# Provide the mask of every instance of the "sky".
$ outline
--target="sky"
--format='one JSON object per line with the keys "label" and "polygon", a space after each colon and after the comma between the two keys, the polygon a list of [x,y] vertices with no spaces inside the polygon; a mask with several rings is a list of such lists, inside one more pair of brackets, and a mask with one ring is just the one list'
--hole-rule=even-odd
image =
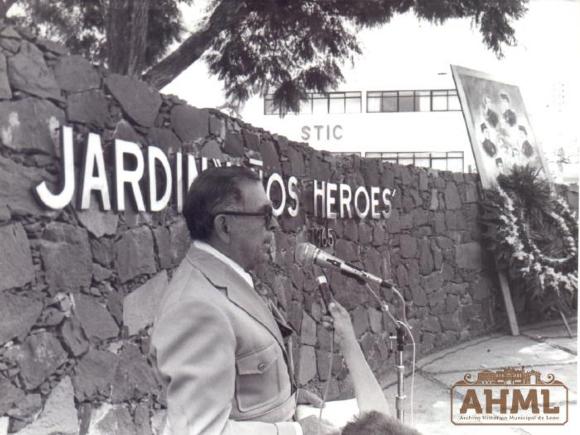
{"label": "sky", "polygon": [[[577,160],[580,132],[580,29],[580,0],[531,0],[527,14],[515,23],[517,46],[504,48],[505,58],[499,59],[484,46],[479,32],[468,19],[456,19],[437,25],[418,20],[412,13],[396,16],[386,25],[359,33],[363,54],[355,59],[354,68],[346,67],[344,71],[345,81],[338,90],[449,88],[454,87],[449,65],[455,64],[486,72],[502,81],[515,84],[520,87],[535,134],[548,154],[554,154],[562,145],[568,154]],[[205,62],[196,62],[164,89],[165,93],[175,94],[197,107],[216,107],[224,103],[222,82],[209,75]],[[199,24],[198,19],[206,4],[200,0],[194,8],[184,9],[184,18],[190,29]],[[248,102],[246,112],[252,107],[263,107],[254,100]]]}
{"label": "sky", "polygon": [[[345,82],[337,90],[454,88],[449,65],[454,64],[485,72],[504,82],[516,84],[520,87],[535,135],[550,160],[554,160],[558,148],[563,147],[567,155],[578,164],[580,142],[580,37],[580,0],[530,0],[528,13],[514,24],[518,45],[504,48],[504,59],[499,59],[482,44],[480,32],[472,26],[470,19],[453,19],[439,25],[419,21],[412,13],[396,16],[388,24],[381,27],[360,32],[359,36],[363,53],[355,59],[354,67],[344,67]],[[163,92],[177,95],[195,107],[218,107],[225,101],[222,83],[210,74],[204,61],[197,61],[166,87]],[[196,0],[192,6],[181,6],[186,31],[192,31],[202,24],[211,0]],[[251,122],[252,112],[262,110],[261,98],[256,97],[248,102],[242,114]]]}

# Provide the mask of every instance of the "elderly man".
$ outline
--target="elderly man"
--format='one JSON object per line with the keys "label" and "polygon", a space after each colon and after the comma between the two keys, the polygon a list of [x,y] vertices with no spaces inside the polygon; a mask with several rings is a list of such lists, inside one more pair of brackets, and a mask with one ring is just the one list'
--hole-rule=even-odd
{"label": "elderly man", "polygon": [[[254,290],[252,278],[247,272],[267,259],[277,222],[259,176],[248,168],[230,167],[207,169],[192,184],[185,203],[184,214],[193,243],[185,258],[174,274],[164,297],[154,327],[151,345],[156,355],[158,368],[167,383],[168,422],[165,433],[176,434],[286,435],[315,434],[318,428],[314,419],[292,422],[296,408],[295,389],[289,373],[288,358],[280,328],[281,319],[275,319],[269,306]],[[323,425],[321,434],[331,433],[332,427]]]}

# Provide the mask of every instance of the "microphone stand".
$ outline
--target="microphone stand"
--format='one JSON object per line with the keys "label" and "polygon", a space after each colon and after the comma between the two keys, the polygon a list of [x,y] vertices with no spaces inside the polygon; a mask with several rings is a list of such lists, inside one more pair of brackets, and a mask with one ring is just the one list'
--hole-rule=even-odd
{"label": "microphone stand", "polygon": [[406,398],[404,391],[404,377],[405,371],[404,360],[405,332],[399,321],[392,315],[386,302],[381,302],[381,311],[387,314],[388,317],[394,325],[396,332],[397,353],[396,357],[397,383],[397,391],[395,407],[397,419],[402,422],[404,422],[404,401]]}
{"label": "microphone stand", "polygon": [[[405,335],[405,331],[400,322],[392,314],[387,303],[380,299],[375,292],[370,286],[368,281],[357,275],[342,271],[342,274],[354,278],[357,282],[366,286],[369,291],[379,303],[382,312],[386,313],[388,317],[394,325],[396,332],[397,354],[396,358],[397,382],[397,391],[395,407],[397,419],[404,423],[404,401],[406,398],[404,391],[404,376],[405,372],[404,359]],[[394,285],[390,282],[379,278],[369,274],[367,279],[379,284],[381,288],[393,289]],[[402,310],[406,309],[403,305]]]}

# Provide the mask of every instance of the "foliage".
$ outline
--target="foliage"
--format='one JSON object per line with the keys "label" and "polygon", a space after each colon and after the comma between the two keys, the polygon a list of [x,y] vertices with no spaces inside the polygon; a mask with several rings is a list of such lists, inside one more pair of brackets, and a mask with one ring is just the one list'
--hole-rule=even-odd
{"label": "foliage", "polygon": [[[20,0],[16,3],[24,9],[24,15],[13,19],[21,25],[33,28],[39,36],[60,41],[74,53],[80,54],[94,62],[106,64],[108,55],[106,48],[106,38],[107,22],[111,14],[116,13],[116,5],[119,0]],[[149,9],[147,33],[146,38],[147,42],[144,63],[151,66],[165,54],[167,49],[173,42],[180,41],[183,29],[179,7],[180,2],[190,4],[193,0],[153,0]]]}
{"label": "foliage", "polygon": [[558,309],[567,312],[577,294],[578,250],[578,229],[577,220],[565,202],[553,193],[547,181],[539,177],[537,171],[529,166],[515,166],[510,174],[498,177],[499,188],[486,191],[486,198],[483,204],[484,211],[482,222],[485,228],[484,236],[488,246],[495,256],[497,265],[508,273],[511,285],[516,287],[535,298],[541,298],[547,310]]}
{"label": "foliage", "polygon": [[[160,89],[205,53],[211,72],[224,80],[226,93],[230,102],[244,102],[253,94],[273,93],[275,105],[284,113],[290,110],[297,111],[301,100],[305,99],[308,92],[323,92],[335,87],[342,79],[342,67],[361,52],[357,35],[362,28],[386,24],[396,15],[413,12],[420,19],[440,24],[451,18],[470,18],[481,33],[485,45],[500,56],[504,45],[512,45],[515,41],[512,22],[525,14],[527,0],[246,0],[210,0],[210,13],[206,25],[188,36],[176,50],[158,62],[172,43],[179,40],[182,28],[179,3],[191,4],[194,0],[150,0],[147,31],[147,48],[144,64],[150,67],[142,77]],[[17,0],[26,11],[25,21],[47,34],[61,40],[74,52],[80,53],[95,61],[106,63],[110,53],[106,49],[107,22],[116,12],[115,6],[140,0]],[[126,44],[122,37],[117,44]],[[394,45],[401,41],[389,41]]]}

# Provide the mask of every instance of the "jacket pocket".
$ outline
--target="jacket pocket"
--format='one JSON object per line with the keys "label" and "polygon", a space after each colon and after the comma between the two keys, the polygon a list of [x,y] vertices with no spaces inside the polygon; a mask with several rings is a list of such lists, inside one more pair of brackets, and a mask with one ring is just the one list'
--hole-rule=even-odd
{"label": "jacket pocket", "polygon": [[235,395],[239,410],[243,412],[248,412],[273,403],[280,398],[281,392],[281,377],[280,363],[281,353],[276,342],[265,348],[237,359],[236,364],[237,373],[236,380],[236,388]]}

